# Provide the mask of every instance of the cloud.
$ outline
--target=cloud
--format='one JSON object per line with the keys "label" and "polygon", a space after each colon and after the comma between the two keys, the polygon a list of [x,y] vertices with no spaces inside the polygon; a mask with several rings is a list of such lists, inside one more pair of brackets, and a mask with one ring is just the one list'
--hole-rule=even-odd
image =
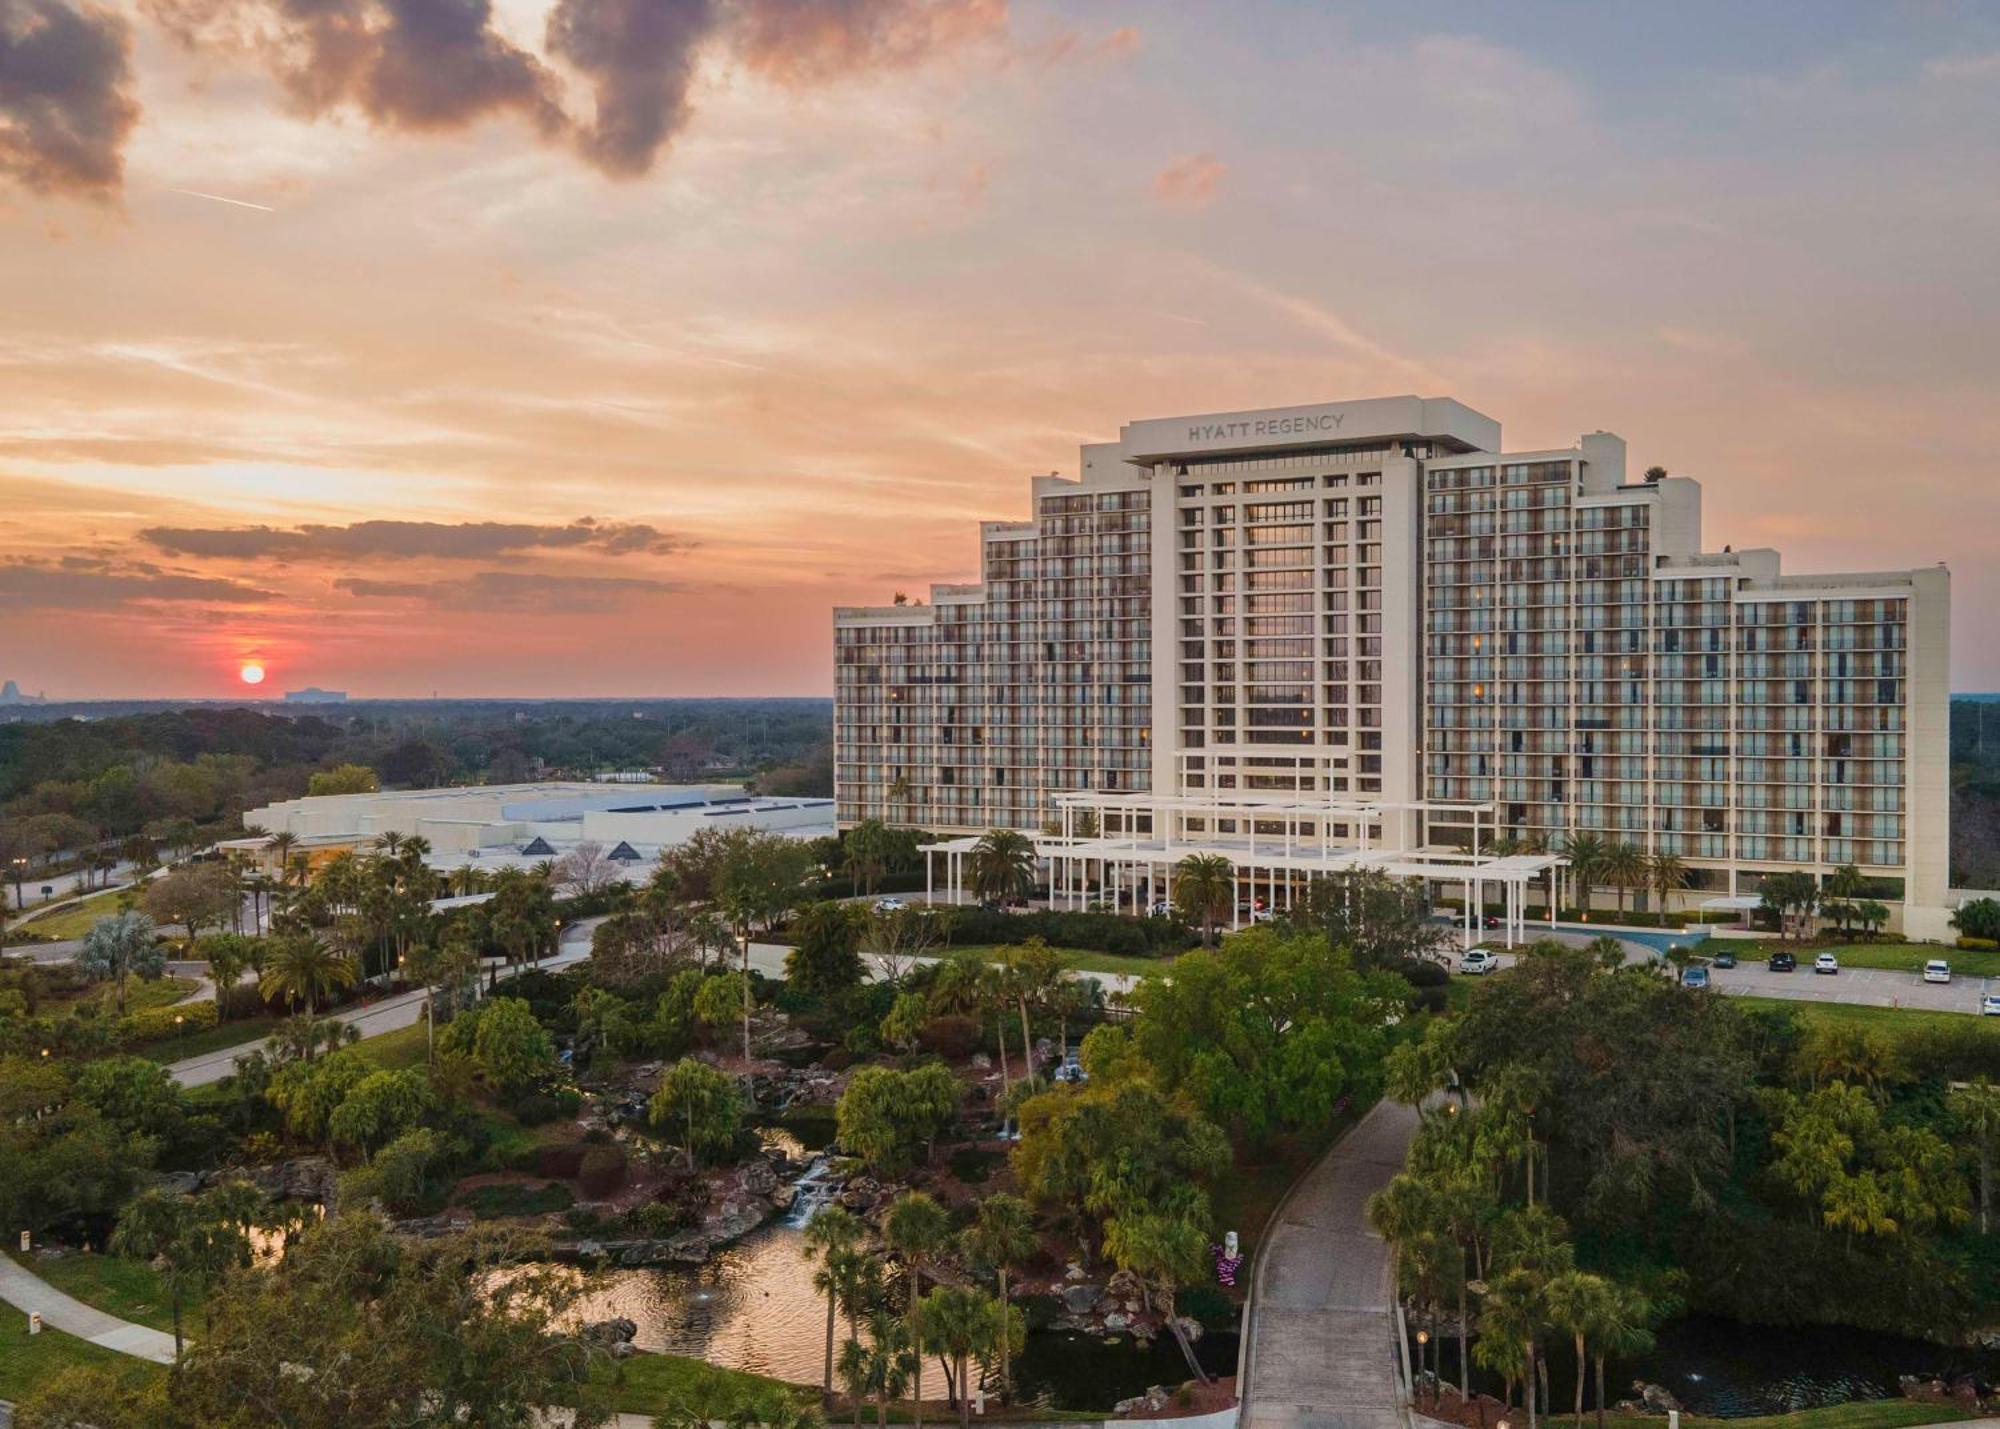
{"label": "cloud", "polygon": [[123,178],[122,147],[141,111],[130,95],[130,30],[123,18],[104,10],[72,8],[61,0],[0,0],[0,176],[11,177],[32,191],[47,194],[64,192],[102,198],[116,193]]}
{"label": "cloud", "polygon": [[361,599],[414,599],[445,609],[550,614],[596,613],[615,609],[634,596],[671,594],[686,588],[680,583],[640,577],[596,577],[490,570],[478,572],[464,579],[429,582],[386,581],[346,577],[335,579],[333,587]]}
{"label": "cloud", "polygon": [[24,557],[0,562],[0,608],[31,609],[101,610],[145,602],[207,602],[236,605],[255,604],[278,599],[277,593],[227,578],[196,576],[138,562],[119,566],[85,557],[48,561]]}
{"label": "cloud", "polygon": [[577,146],[586,159],[611,176],[630,177],[646,173],[689,116],[688,94],[697,49],[716,21],[712,0],[559,0],[547,22],[547,48],[591,81],[595,99],[595,118],[577,133]]}
{"label": "cloud", "polygon": [[190,47],[210,51],[230,43],[258,54],[283,85],[294,105],[312,117],[350,106],[385,130],[434,131],[462,128],[493,113],[512,111],[527,117],[546,138],[567,130],[558,78],[535,56],[517,47],[493,28],[491,0],[141,0],[142,8]]}
{"label": "cloud", "polygon": [[587,517],[563,526],[484,522],[446,523],[374,519],[344,526],[308,525],[289,528],[262,526],[227,528],[148,527],[139,533],[141,539],[167,554],[210,559],[281,560],[401,558],[487,559],[507,553],[535,549],[578,549],[607,555],[664,554],[687,547],[685,539],[643,523],[598,522]]}
{"label": "cloud", "polygon": [[907,67],[944,51],[1003,32],[1008,20],[1007,0],[739,0],[733,13],[733,50],[747,66],[783,84],[805,87],[858,72]]}
{"label": "cloud", "polygon": [[1963,53],[1940,57],[1926,64],[1926,73],[1934,79],[1979,81],[2000,78],[2000,49],[1979,53],[1967,54]]}
{"label": "cloud", "polygon": [[1218,186],[1228,167],[1209,153],[1197,153],[1176,157],[1154,178],[1153,191],[1156,198],[1166,204],[1191,208],[1205,207],[1214,197]]}

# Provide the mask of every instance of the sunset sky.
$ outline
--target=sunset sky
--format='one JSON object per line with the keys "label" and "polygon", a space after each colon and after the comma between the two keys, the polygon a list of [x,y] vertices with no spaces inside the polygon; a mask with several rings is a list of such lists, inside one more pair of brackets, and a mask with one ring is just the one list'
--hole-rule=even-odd
{"label": "sunset sky", "polygon": [[0,0],[0,676],[55,697],[236,695],[245,660],[268,668],[263,695],[313,683],[365,695],[816,694],[831,690],[830,610],[976,574],[976,520],[1024,516],[1030,473],[1075,470],[1075,448],[1139,417],[1400,393],[1453,396],[1501,420],[1509,448],[1565,445],[1599,427],[1627,437],[1634,460],[1703,480],[1709,544],[1778,545],[1792,571],[1953,566],[1955,689],[2000,687],[2000,6],[1970,3],[1031,3],[1027,0],[555,0],[231,0]]}

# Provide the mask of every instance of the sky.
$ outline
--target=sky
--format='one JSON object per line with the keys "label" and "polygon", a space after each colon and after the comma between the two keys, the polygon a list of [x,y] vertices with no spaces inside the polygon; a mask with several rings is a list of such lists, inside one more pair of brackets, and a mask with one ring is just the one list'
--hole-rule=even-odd
{"label": "sky", "polygon": [[240,696],[245,662],[268,670],[262,694],[314,684],[363,696],[824,694],[831,689],[830,609],[977,577],[977,521],[1025,516],[1031,474],[1075,470],[1076,448],[1136,418],[1403,393],[1453,396],[1500,420],[1510,449],[1564,446],[1599,428],[1627,438],[1633,463],[1702,479],[1708,545],[1778,546],[1790,571],[1953,567],[1955,690],[2000,689],[2000,7],[1985,3],[1328,3],[925,0],[0,0],[0,676],[59,698]]}

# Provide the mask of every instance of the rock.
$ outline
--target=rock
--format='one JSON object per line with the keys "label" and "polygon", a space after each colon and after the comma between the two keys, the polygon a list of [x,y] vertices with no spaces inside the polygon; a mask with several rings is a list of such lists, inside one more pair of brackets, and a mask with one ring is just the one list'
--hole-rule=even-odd
{"label": "rock", "polygon": [[610,1319],[585,1324],[578,1331],[579,1337],[606,1346],[621,1343],[629,1343],[635,1339],[638,1327],[635,1321],[624,1317],[615,1317]]}
{"label": "rock", "polygon": [[1676,1397],[1664,1387],[1656,1384],[1640,1382],[1635,1382],[1635,1387],[1648,1413],[1663,1414],[1678,1410],[1682,1407]]}
{"label": "rock", "polygon": [[1152,1386],[1142,1395],[1119,1401],[1114,1406],[1114,1414],[1155,1414],[1165,1409],[1169,1402],[1169,1392],[1162,1386]]}
{"label": "rock", "polygon": [[992,1057],[982,1051],[974,1053],[970,1060],[970,1066],[974,1069],[980,1071],[986,1071],[991,1069],[993,1065]]}
{"label": "rock", "polygon": [[1113,1274],[1107,1282],[1105,1288],[1106,1294],[1112,1298],[1121,1302],[1135,1299],[1140,1295],[1142,1287],[1138,1277],[1128,1270],[1120,1269]]}
{"label": "rock", "polygon": [[866,1175],[850,1180],[840,1193],[839,1201],[844,1207],[852,1211],[865,1212],[873,1208],[882,1198],[882,1188],[876,1180]]}
{"label": "rock", "polygon": [[154,1180],[154,1187],[164,1192],[179,1195],[193,1195],[201,1188],[202,1178],[199,1173],[187,1171],[160,1173]]}
{"label": "rock", "polygon": [[1085,1283],[1068,1285],[1061,1292],[1060,1298],[1066,1310],[1077,1315],[1085,1314],[1097,1305],[1102,1295],[1100,1288],[1094,1285]]}
{"label": "rock", "polygon": [[1085,1277],[1085,1273],[1077,1263],[1071,1262],[1066,1265],[1064,1278],[1068,1281],[1073,1282],[1082,1281]]}
{"label": "rock", "polygon": [[778,1173],[767,1160],[757,1159],[749,1162],[744,1168],[742,1174],[742,1186],[745,1191],[754,1195],[768,1195],[778,1187]]}
{"label": "rock", "polygon": [[799,1190],[795,1186],[781,1186],[771,1192],[768,1198],[774,1208],[781,1212],[790,1211],[797,1199]]}
{"label": "rock", "polygon": [[1205,1332],[1202,1323],[1192,1317],[1182,1316],[1177,1318],[1177,1322],[1183,1336],[1191,1344],[1198,1343]]}
{"label": "rock", "polygon": [[1104,1317],[1103,1323],[1106,1330],[1112,1332],[1124,1332],[1130,1328],[1132,1322],[1130,1316],[1122,1312],[1114,1311]]}

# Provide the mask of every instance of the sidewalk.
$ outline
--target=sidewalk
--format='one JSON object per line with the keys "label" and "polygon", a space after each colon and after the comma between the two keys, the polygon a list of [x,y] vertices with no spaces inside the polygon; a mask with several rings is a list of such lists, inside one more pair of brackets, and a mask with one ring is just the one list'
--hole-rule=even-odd
{"label": "sidewalk", "polygon": [[0,1255],[0,1298],[23,1313],[40,1312],[45,1326],[69,1333],[108,1350],[145,1359],[164,1365],[174,1361],[173,1335],[119,1319],[86,1305],[53,1287],[8,1256]]}

